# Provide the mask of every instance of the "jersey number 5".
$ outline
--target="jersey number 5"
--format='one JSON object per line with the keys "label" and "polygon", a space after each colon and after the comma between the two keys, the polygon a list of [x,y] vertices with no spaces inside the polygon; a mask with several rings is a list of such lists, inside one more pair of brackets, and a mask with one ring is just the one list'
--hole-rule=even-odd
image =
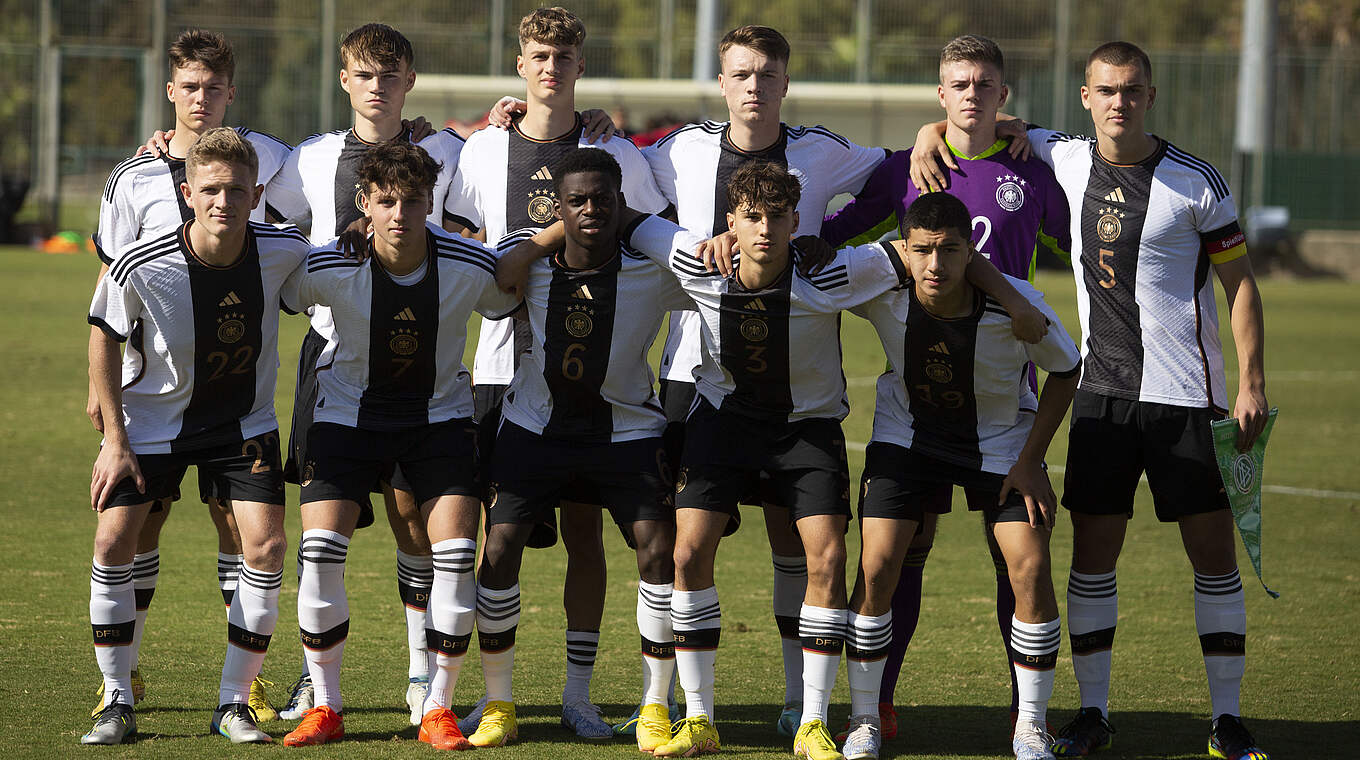
{"label": "jersey number 5", "polygon": [[1098,265],[1101,270],[1108,275],[1108,281],[1104,276],[1098,275],[1099,284],[1106,289],[1112,289],[1117,283],[1117,278],[1112,263],[1107,263],[1107,257],[1112,260],[1115,254],[1112,250],[1101,248],[1099,251],[1099,260]]}

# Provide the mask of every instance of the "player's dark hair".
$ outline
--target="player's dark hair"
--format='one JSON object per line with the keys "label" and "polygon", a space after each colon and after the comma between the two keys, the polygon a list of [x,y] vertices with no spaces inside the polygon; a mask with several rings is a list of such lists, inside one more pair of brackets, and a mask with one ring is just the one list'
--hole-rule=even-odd
{"label": "player's dark hair", "polygon": [[957,62],[967,62],[994,65],[1004,77],[1004,58],[1000,47],[991,39],[977,35],[967,34],[955,38],[945,45],[942,50],[940,59],[941,79],[943,83],[943,69],[946,64]]}
{"label": "player's dark hair", "polygon": [[404,61],[410,69],[414,64],[414,52],[410,41],[402,34],[391,26],[379,23],[371,23],[359,27],[349,32],[341,41],[339,49],[342,66],[360,63],[371,64],[383,67],[398,67]]}
{"label": "player's dark hair", "polygon": [[234,80],[235,63],[233,47],[222,34],[196,29],[189,29],[179,35],[169,47],[167,53],[170,77],[173,81],[175,71],[191,63],[199,63],[213,73],[225,75],[230,83]]}
{"label": "player's dark hair", "polygon": [[360,192],[366,194],[374,188],[404,195],[432,192],[442,166],[422,148],[404,141],[394,140],[378,144],[364,152],[357,171]]}
{"label": "player's dark hair", "polygon": [[742,165],[732,176],[727,187],[728,207],[733,213],[747,207],[773,214],[783,214],[795,211],[801,198],[801,187],[799,180],[778,164],[768,161],[752,161]]}
{"label": "player's dark hair", "polygon": [[1098,61],[1113,66],[1125,66],[1135,63],[1140,65],[1149,84],[1152,79],[1152,67],[1148,55],[1136,45],[1123,41],[1115,41],[1105,43],[1097,47],[1088,57],[1085,69],[1085,79],[1089,84],[1091,65]]}
{"label": "player's dark hair", "polygon": [[972,223],[969,212],[964,203],[953,195],[943,191],[928,193],[920,196],[907,208],[901,223],[901,232],[903,239],[907,238],[911,229],[920,229],[930,231],[956,231],[965,240],[971,240]]}
{"label": "player's dark hair", "polygon": [[248,167],[251,177],[250,183],[253,188],[258,172],[258,156],[250,141],[242,136],[234,129],[226,127],[220,127],[207,130],[190,148],[186,156],[185,165],[186,179],[192,180],[198,168],[213,162],[221,162]]}
{"label": "player's dark hair", "polygon": [[521,48],[530,42],[535,42],[548,45],[581,47],[586,37],[586,29],[584,23],[574,14],[562,7],[550,7],[535,9],[521,19],[518,29],[518,37]]}
{"label": "player's dark hair", "polygon": [[771,27],[755,25],[746,25],[732,30],[725,34],[718,46],[719,65],[720,71],[726,52],[734,46],[747,47],[764,55],[768,58],[788,63],[791,51],[788,41],[781,33]]}
{"label": "player's dark hair", "polygon": [[551,172],[555,191],[560,195],[562,183],[568,175],[577,173],[598,172],[605,175],[611,180],[615,191],[620,191],[622,186],[622,174],[620,166],[611,154],[604,150],[595,148],[578,148],[566,154],[551,167]]}

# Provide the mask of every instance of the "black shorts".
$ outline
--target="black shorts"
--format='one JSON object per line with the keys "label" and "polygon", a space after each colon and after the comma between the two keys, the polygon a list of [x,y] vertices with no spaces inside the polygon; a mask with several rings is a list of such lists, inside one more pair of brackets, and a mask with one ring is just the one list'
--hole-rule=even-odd
{"label": "black shorts", "polygon": [[[697,393],[695,383],[662,379],[659,397],[667,418],[667,424],[664,430],[663,439],[669,462],[680,462],[683,456],[685,420],[693,406]],[[768,474],[763,472],[745,490],[740,499],[741,504],[756,506],[777,506],[776,496]],[[739,512],[735,519],[739,525],[740,517]],[[733,525],[731,531],[737,528]]]}
{"label": "black shorts", "polygon": [[357,502],[362,507],[358,527],[365,527],[373,522],[372,510],[367,501],[373,482],[390,477],[394,466],[400,465],[418,505],[443,495],[481,496],[475,424],[466,419],[456,419],[400,431],[371,431],[325,422],[314,423],[309,436],[308,457],[302,471],[302,504],[325,500],[348,500]]}
{"label": "black shorts", "polygon": [[1145,470],[1159,521],[1173,522],[1182,517],[1230,508],[1213,450],[1210,422],[1225,418],[1221,411],[1210,408],[1194,408],[1116,398],[1078,389],[1072,405],[1067,461],[1062,502],[1070,511],[1095,515],[1133,514],[1134,496],[1140,476]]}
{"label": "black shorts", "polygon": [[[481,454],[483,484],[491,481],[489,468],[494,460],[495,442],[502,419],[503,400],[509,385],[482,384],[473,386],[474,400],[474,418],[477,422],[479,450]],[[536,524],[526,544],[527,548],[549,548],[556,545],[558,538],[557,515],[553,511]],[[491,502],[490,494],[483,494],[483,507]],[[598,495],[593,495],[590,503],[599,504]]]}
{"label": "black shorts", "polygon": [[318,395],[316,364],[327,343],[326,339],[310,327],[301,344],[297,372],[287,460],[283,471],[287,482],[299,484],[300,463],[306,461],[306,434],[312,423],[313,411]]}
{"label": "black shorts", "polygon": [[1004,476],[961,466],[921,454],[892,443],[872,442],[867,446],[861,482],[859,517],[868,518],[910,519],[920,524],[928,513],[943,514],[952,510],[952,487],[958,485],[964,488],[969,510],[983,512],[986,522],[1029,522],[1028,512],[1022,494],[1012,489],[1004,505],[997,505]]}
{"label": "black shorts", "polygon": [[700,396],[686,421],[685,447],[676,481],[676,507],[725,512],[733,517],[725,534],[735,531],[739,523],[738,503],[754,489],[759,488],[762,473],[768,475],[772,503],[788,507],[790,524],[808,516],[828,514],[850,517],[849,478],[843,431],[837,419],[815,418],[786,423],[773,423],[715,409],[706,399]]}
{"label": "black shorts", "polygon": [[274,430],[243,441],[178,453],[137,455],[138,463],[146,483],[146,492],[139,492],[133,479],[127,477],[115,485],[107,503],[110,507],[134,505],[176,496],[181,482],[189,466],[197,466],[201,495],[204,499],[215,498],[225,503],[235,500],[278,505],[284,505],[284,484],[278,431]]}
{"label": "black shorts", "polygon": [[573,486],[582,483],[598,494],[620,528],[642,520],[674,521],[672,486],[664,448],[660,438],[595,444],[547,439],[505,420],[497,437],[497,454],[490,466],[491,478],[488,490],[488,526],[499,524],[524,524],[541,522],[567,495]]}

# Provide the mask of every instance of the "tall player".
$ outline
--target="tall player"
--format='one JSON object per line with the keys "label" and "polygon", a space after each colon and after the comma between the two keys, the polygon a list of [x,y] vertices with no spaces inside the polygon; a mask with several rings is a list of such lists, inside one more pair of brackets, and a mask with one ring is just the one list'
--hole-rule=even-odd
{"label": "tall player", "polygon": [[294,308],[318,305],[330,307],[337,343],[329,369],[318,375],[318,392],[305,460],[301,463],[303,535],[298,550],[303,568],[298,595],[299,627],[314,687],[315,705],[284,741],[289,747],[324,744],[344,737],[343,705],[339,679],[350,617],[344,578],[345,561],[355,528],[364,522],[371,485],[399,466],[414,496],[435,557],[426,638],[438,664],[424,699],[419,738],[440,749],[470,749],[449,706],[475,618],[474,564],[481,489],[470,383],[461,361],[471,312],[497,319],[518,308],[518,298],[500,293],[494,282],[495,256],[480,244],[427,225],[440,167],[421,147],[390,140],[364,152],[357,168],[362,212],[373,221],[370,256],[364,261],[345,257],[336,244],[316,248],[284,286],[283,302]]}
{"label": "tall player", "polygon": [[[997,134],[997,112],[1007,99],[1002,51],[991,39],[966,34],[945,45],[940,58],[938,98],[947,115],[944,141],[960,167],[950,173],[950,191],[967,206],[972,222],[972,239],[978,252],[987,257],[1005,275],[1031,281],[1040,245],[1066,259],[1070,245],[1068,205],[1051,169],[1043,163],[1025,161],[1015,155],[1018,142]],[[911,541],[893,601],[893,639],[886,656],[877,709],[883,738],[891,738],[897,733],[893,698],[902,662],[919,619],[924,566],[932,546],[939,512],[949,511],[950,488],[940,488],[934,493],[941,500],[924,511],[920,531]],[[823,222],[820,235],[834,246],[866,236],[874,240],[888,227],[899,227],[910,204],[922,195],[908,177],[911,150],[894,154],[876,169],[857,198]],[[996,570],[997,618],[1004,647],[1009,647],[1015,600],[1006,564],[983,512],[983,530]],[[1011,717],[1013,726],[1019,711],[1019,690],[1013,665],[1011,669]]]}
{"label": "tall player", "polygon": [[[348,95],[355,119],[352,128],[313,136],[301,142],[268,188],[270,205],[281,217],[310,225],[309,239],[317,246],[334,239],[363,215],[357,201],[358,164],[373,146],[389,140],[409,141],[409,127],[401,120],[405,97],[415,84],[414,51],[409,41],[399,31],[383,24],[368,24],[350,31],[340,43],[340,85]],[[393,474],[392,488],[383,488],[388,521],[396,541],[398,590],[405,614],[408,638],[408,679],[404,689],[412,725],[419,725],[430,676],[429,654],[426,645],[427,603],[434,578],[434,559],[417,504],[400,470]],[[334,352],[329,310],[322,305],[310,311],[311,327],[304,339],[299,358],[297,388],[287,469],[290,478],[297,479],[300,463],[306,460],[307,434],[316,397],[316,368]],[[434,189],[435,201],[429,222],[457,231],[440,211],[464,141],[449,129],[444,129],[418,143],[442,166]],[[314,705],[311,679],[304,668],[281,715],[295,720]]]}
{"label": "tall player", "polygon": [[[228,105],[234,100],[234,54],[231,44],[219,34],[191,29],[181,34],[167,49],[171,77],[165,89],[175,113],[175,130],[167,151],[159,155],[141,154],[121,162],[112,172],[102,195],[98,233],[93,238],[101,263],[99,279],[136,239],[183,225],[194,216],[180,189],[185,180],[185,156],[201,135],[222,125]],[[138,656],[148,610],[157,585],[159,568],[159,534],[168,516],[173,498],[156,501],[143,523],[134,560],[133,582],[136,593],[136,623],[131,644],[133,693],[139,702],[144,692]],[[230,507],[202,493],[218,534],[218,579],[228,614],[237,585],[242,559],[240,539]],[[268,183],[287,159],[291,149],[289,145],[267,134],[240,127],[236,130],[253,145],[257,158],[259,184]],[[262,681],[252,683],[251,706],[264,721],[277,716],[265,697]],[[104,424],[92,378],[87,410],[95,428],[103,432]],[[248,213],[256,222],[266,219],[263,202]],[[99,329],[91,329],[91,345],[103,339]],[[101,710],[108,700],[101,687],[101,699],[94,712]]]}
{"label": "tall player", "polygon": [[[523,17],[519,26],[520,53],[515,69],[526,82],[526,114],[508,130],[484,129],[471,136],[449,191],[445,211],[454,221],[482,234],[493,245],[517,230],[536,231],[553,222],[555,193],[551,167],[565,155],[581,147],[605,150],[622,166],[622,190],[630,205],[651,212],[661,212],[669,205],[656,188],[646,161],[631,143],[623,139],[591,145],[581,116],[575,111],[575,85],[586,69],[582,50],[587,30],[579,18],[562,8],[540,8]],[[568,501],[562,509],[562,535],[568,558],[566,586],[563,597],[567,615],[566,647],[567,679],[563,694],[562,723],[585,738],[605,738],[613,734],[590,699],[590,682],[598,645],[606,582],[599,507]],[[493,411],[498,407],[530,342],[527,328],[504,321],[482,323],[473,370],[479,419],[488,430],[495,426]],[[554,543],[549,533],[546,545]]]}
{"label": "tall player", "polygon": [[[900,217],[913,282],[856,310],[874,324],[892,367],[879,378],[872,436],[861,481],[861,554],[859,574],[851,599],[847,652],[852,718],[843,753],[850,760],[879,757],[879,718],[874,709],[894,620],[891,601],[904,555],[928,509],[949,508],[953,485],[965,486],[970,509],[979,510],[1002,552],[1015,600],[1007,644],[1018,675],[1021,712],[1013,740],[1014,753],[1023,760],[1053,760],[1044,723],[1061,633],[1051,577],[1048,544],[1057,503],[1044,470],[1044,454],[1076,391],[1080,358],[1075,345],[1037,291],[1017,278],[1010,280],[1051,322],[1046,338],[1032,347],[1011,336],[1010,315],[968,283],[962,274],[974,252],[971,211],[953,195],[934,193],[915,199]],[[1031,390],[1027,365],[1032,361],[1050,373],[1041,398]]]}
{"label": "tall player", "polygon": [[[182,193],[195,215],[189,223],[146,236],[122,251],[95,294],[88,321],[102,332],[89,354],[106,430],[105,440],[93,471],[90,502],[98,514],[91,584],[90,616],[107,702],[82,744],[119,744],[137,733],[131,691],[135,619],[134,556],[141,527],[155,502],[173,497],[188,466],[197,466],[203,493],[231,503],[243,540],[244,560],[228,626],[228,645],[211,729],[236,742],[268,742],[247,702],[274,628],[285,551],[282,467],[273,401],[277,367],[278,302],[281,287],[306,254],[307,242],[298,230],[251,223],[248,216],[262,194],[256,181],[257,157],[249,142],[232,129],[206,131],[187,152]],[[118,343],[129,344],[120,362]]]}
{"label": "tall player", "polygon": [[[1028,130],[1038,156],[1053,167],[1073,209],[1073,265],[1083,332],[1083,371],[1073,408],[1063,503],[1072,515],[1074,554],[1068,588],[1068,624],[1083,709],[1060,733],[1054,749],[1061,755],[1084,755],[1109,745],[1113,729],[1108,718],[1110,662],[1117,617],[1116,567],[1140,474],[1146,472],[1158,519],[1177,524],[1193,571],[1196,626],[1206,669],[1213,715],[1208,750],[1216,758],[1259,760],[1266,757],[1240,719],[1240,685],[1245,669],[1245,598],[1237,568],[1233,520],[1212,451],[1209,422],[1226,416],[1228,399],[1210,268],[1224,287],[1238,357],[1239,384],[1232,415],[1239,423],[1238,447],[1247,450],[1264,427],[1268,408],[1263,368],[1263,312],[1229,187],[1212,165],[1145,131],[1146,115],[1157,97],[1146,52],[1127,42],[1108,42],[1088,56],[1081,96],[1094,124],[1095,140],[1034,128]],[[913,162],[913,181],[939,184],[939,170]],[[926,128],[918,138],[918,152],[931,152],[937,130]]]}

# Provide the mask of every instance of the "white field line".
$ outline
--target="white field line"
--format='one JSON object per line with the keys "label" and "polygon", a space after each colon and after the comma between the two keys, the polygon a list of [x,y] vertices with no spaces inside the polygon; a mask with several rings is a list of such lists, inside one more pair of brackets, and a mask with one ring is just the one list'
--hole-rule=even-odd
{"label": "white field line", "polygon": [[[1314,382],[1360,380],[1360,370],[1281,370],[1267,372],[1267,381],[1296,382]],[[860,376],[847,378],[847,385],[853,387],[873,387],[879,377],[875,376]]]}

